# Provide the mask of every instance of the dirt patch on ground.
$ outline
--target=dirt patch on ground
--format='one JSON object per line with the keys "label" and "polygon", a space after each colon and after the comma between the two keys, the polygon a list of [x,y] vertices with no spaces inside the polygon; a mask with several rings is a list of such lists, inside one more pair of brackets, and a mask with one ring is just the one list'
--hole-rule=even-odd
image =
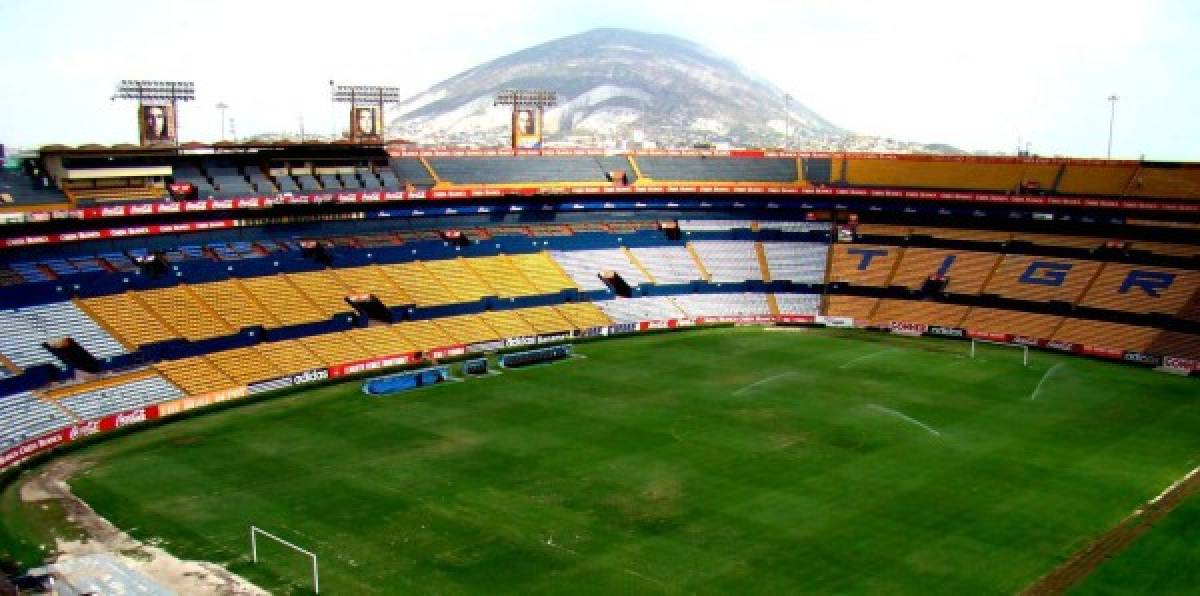
{"label": "dirt patch on ground", "polygon": [[69,521],[78,527],[88,537],[81,541],[59,541],[55,548],[54,561],[94,554],[107,554],[119,560],[125,565],[180,594],[266,595],[267,592],[220,566],[209,562],[181,560],[160,548],[137,541],[100,516],[88,505],[72,493],[66,480],[88,466],[85,461],[75,458],[62,458],[48,464],[23,483],[20,489],[20,496],[25,502],[56,501],[61,505]]}
{"label": "dirt patch on ground", "polygon": [[1127,547],[1190,496],[1200,491],[1200,468],[1196,468],[1157,497],[1136,510],[1115,527],[1103,534],[1075,553],[1065,562],[1026,588],[1022,593],[1028,596],[1036,596],[1062,594],[1077,584],[1108,560]]}

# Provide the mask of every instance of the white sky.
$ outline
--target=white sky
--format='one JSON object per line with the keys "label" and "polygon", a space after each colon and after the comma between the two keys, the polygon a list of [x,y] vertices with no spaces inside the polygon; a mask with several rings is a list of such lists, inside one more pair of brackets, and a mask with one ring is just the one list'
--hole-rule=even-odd
{"label": "white sky", "polygon": [[476,64],[541,42],[605,25],[678,35],[706,45],[774,83],[834,123],[857,132],[925,142],[945,142],[965,149],[1012,150],[1020,136],[1039,154],[1104,155],[1110,94],[1119,93],[1113,156],[1200,161],[1200,2],[1188,0],[1069,1],[1065,0],[947,1],[784,0],[526,1],[309,2],[305,1],[0,0],[0,143],[25,147],[54,142],[67,144],[133,142],[137,136],[132,105],[109,101],[115,81],[126,78],[195,80],[198,100],[181,109],[181,138],[213,141],[219,134],[218,100],[228,103],[239,135],[297,129],[301,113],[307,130],[328,133],[333,126],[327,82],[398,85],[409,96]]}

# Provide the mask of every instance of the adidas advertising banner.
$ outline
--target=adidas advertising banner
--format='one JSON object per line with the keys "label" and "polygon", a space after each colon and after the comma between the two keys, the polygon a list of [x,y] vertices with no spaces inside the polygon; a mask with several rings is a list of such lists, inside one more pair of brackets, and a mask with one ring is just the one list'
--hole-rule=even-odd
{"label": "adidas advertising banner", "polygon": [[1123,354],[1123,359],[1127,362],[1142,364],[1152,366],[1158,366],[1162,360],[1157,356],[1140,352],[1128,351]]}
{"label": "adidas advertising banner", "polygon": [[608,327],[609,334],[620,334],[633,333],[639,330],[639,323],[619,323]]}
{"label": "adidas advertising banner", "polygon": [[823,316],[816,316],[815,321],[828,327],[841,328],[851,328],[855,327],[854,319],[849,317]]}
{"label": "adidas advertising banner", "polygon": [[967,338],[967,330],[960,328],[936,326],[929,326],[926,331],[926,335],[935,336],[957,338]]}

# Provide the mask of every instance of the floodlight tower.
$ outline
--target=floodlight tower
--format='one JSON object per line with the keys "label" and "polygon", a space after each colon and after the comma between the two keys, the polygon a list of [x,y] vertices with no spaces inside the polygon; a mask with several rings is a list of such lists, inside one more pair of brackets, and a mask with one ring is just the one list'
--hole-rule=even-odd
{"label": "floodlight tower", "polygon": [[1107,158],[1111,160],[1111,155],[1113,132],[1115,117],[1115,107],[1117,102],[1120,98],[1117,94],[1112,94],[1106,98],[1110,103],[1110,118],[1107,148]]}
{"label": "floodlight tower", "polygon": [[790,138],[790,102],[792,98],[791,94],[785,93],[783,97],[784,101],[784,122],[785,126],[784,143],[784,147],[786,150],[789,146]]}
{"label": "floodlight tower", "polygon": [[[334,85],[331,80],[331,98],[334,103],[350,103],[350,140],[356,142],[367,140],[383,140],[383,117],[385,104],[400,103],[400,87],[369,85]],[[368,127],[367,113],[371,125]]]}
{"label": "floodlight tower", "polygon": [[225,132],[226,126],[225,111],[230,107],[225,102],[219,101],[215,107],[219,110],[220,116],[220,140],[225,141]]}
{"label": "floodlight tower", "polygon": [[[130,99],[138,101],[139,125],[139,137],[142,144],[159,144],[168,143],[178,145],[178,132],[177,109],[178,102],[195,101],[194,81],[131,80],[122,80],[117,83],[115,94],[109,99]],[[146,108],[154,109],[153,115]],[[150,123],[150,118],[156,119]]]}
{"label": "floodlight tower", "polygon": [[[494,98],[494,106],[512,106],[512,146],[515,150],[524,142],[531,141],[540,147],[544,139],[543,128],[544,108],[557,105],[557,92],[552,90],[534,90],[509,89],[499,91]],[[525,121],[520,121],[524,114]]]}

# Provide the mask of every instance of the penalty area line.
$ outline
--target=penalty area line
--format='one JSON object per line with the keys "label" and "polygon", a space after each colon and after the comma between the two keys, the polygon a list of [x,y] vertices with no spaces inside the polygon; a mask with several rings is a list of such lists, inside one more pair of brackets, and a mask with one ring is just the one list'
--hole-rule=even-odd
{"label": "penalty area line", "polygon": [[732,392],[732,395],[736,396],[752,390],[758,387],[775,381],[788,376],[796,374],[794,371],[789,371],[771,376],[742,387]]}
{"label": "penalty area line", "polygon": [[879,355],[897,350],[898,348],[894,347],[891,347],[859,356],[840,365],[839,368],[844,369],[860,362]]}

